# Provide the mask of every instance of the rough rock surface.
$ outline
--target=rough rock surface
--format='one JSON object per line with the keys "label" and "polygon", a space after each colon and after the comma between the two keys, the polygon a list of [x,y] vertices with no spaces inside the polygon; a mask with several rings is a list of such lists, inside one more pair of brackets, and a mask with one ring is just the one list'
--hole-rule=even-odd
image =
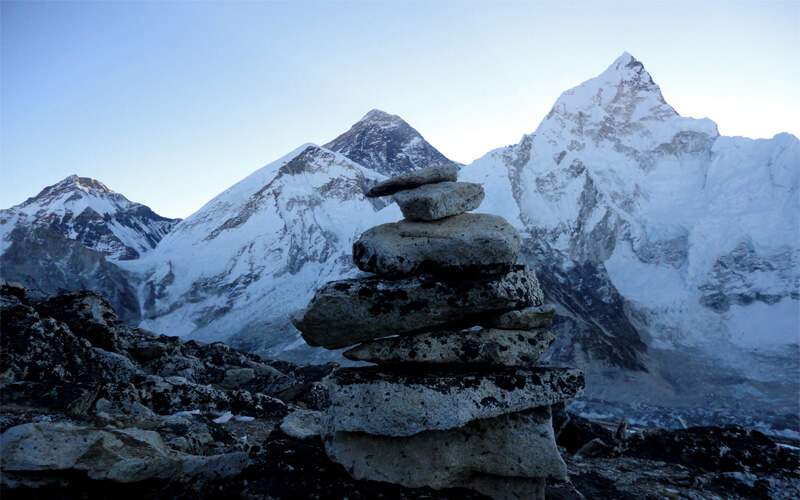
{"label": "rough rock surface", "polygon": [[286,415],[280,425],[280,429],[289,436],[299,439],[308,439],[321,434],[321,428],[320,424],[321,414],[319,411],[309,410],[299,408],[292,411]]}
{"label": "rough rock surface", "polygon": [[391,281],[375,278],[353,279],[330,282],[318,289],[307,309],[293,320],[308,344],[334,349],[393,334],[411,333],[461,323],[485,313],[542,304],[542,293],[534,273],[523,266],[518,266],[507,274],[476,280],[447,279],[431,275],[423,275]]}
{"label": "rough rock surface", "polygon": [[328,143],[323,147],[342,154],[358,164],[387,176],[392,176],[430,165],[454,164],[425,140],[420,133],[399,117],[374,108],[347,131]]}
{"label": "rough rock surface", "polygon": [[229,498],[238,491],[241,498],[264,499],[316,499],[335,500],[347,498],[353,500],[373,500],[379,498],[397,500],[468,500],[485,499],[484,495],[462,488],[436,490],[429,488],[409,488],[384,482],[360,480],[353,479],[343,466],[330,460],[319,437],[300,440],[277,431],[272,433],[266,441],[263,452],[256,457],[256,461],[236,480],[222,483]]}
{"label": "rough rock surface", "polygon": [[220,478],[239,474],[248,463],[247,453],[242,452],[211,456],[196,456],[177,453],[166,446],[157,432],[133,428],[127,429],[106,429],[90,428],[60,423],[29,423],[7,429],[0,437],[2,464],[6,482],[25,481],[25,476],[45,473],[84,472],[90,479],[123,482],[136,482],[151,479],[163,479],[181,475],[187,480],[193,477],[211,475]]}
{"label": "rough rock surface", "polygon": [[460,485],[477,474],[525,478],[566,478],[566,468],[555,445],[549,407],[472,421],[463,427],[447,430],[422,432],[408,437],[389,437],[358,433],[341,432],[325,437],[325,445],[330,457],[343,465],[355,478],[383,481],[411,487],[429,486],[437,489]]}
{"label": "rough rock surface", "polygon": [[456,182],[440,182],[442,183],[429,184],[395,193],[394,198],[406,219],[412,221],[432,221],[455,215],[462,214],[478,208],[483,200],[485,195],[482,186],[476,183]]}
{"label": "rough rock surface", "polygon": [[464,481],[463,486],[474,490],[485,495],[493,500],[545,500],[545,479],[528,479],[516,477],[506,477],[480,474],[472,477]]}
{"label": "rough rock surface", "polygon": [[[341,467],[326,459],[320,439],[312,435],[302,444],[275,430],[290,406],[292,415],[312,415],[327,404],[327,397],[319,382],[334,366],[297,367],[285,362],[269,362],[219,344],[202,345],[126,327],[102,298],[87,292],[67,294],[41,301],[32,300],[21,287],[0,283],[0,430],[3,434],[0,494],[3,498],[103,498],[139,496],[145,498],[171,499],[218,498],[222,494],[255,498],[375,498],[384,494],[394,498],[479,498],[466,490],[443,492],[352,480]],[[313,419],[305,419],[293,428],[313,432]],[[287,402],[259,391],[269,391]]]}
{"label": "rough rock surface", "polygon": [[369,189],[366,194],[367,197],[377,197],[391,195],[403,190],[411,189],[423,185],[449,181],[456,181],[459,170],[459,166],[452,164],[444,164],[423,168],[398,175],[376,184]]}
{"label": "rough rock surface", "polygon": [[422,372],[414,367],[400,368],[367,367],[363,368],[343,368],[333,373],[325,382],[329,391],[330,405],[323,418],[322,426],[325,434],[340,432],[359,432],[387,436],[409,436],[425,431],[458,428],[475,419],[489,418],[542,406],[546,406],[575,397],[581,393],[584,385],[583,375],[578,369],[540,368],[532,370],[509,368],[494,368],[488,371],[444,369]]}
{"label": "rough rock surface", "polygon": [[508,271],[516,262],[520,247],[519,233],[503,218],[486,214],[463,214],[432,222],[415,222],[403,221],[376,226],[364,232],[353,245],[353,260],[359,269],[387,277],[396,277],[421,272],[444,273],[496,274]]}
{"label": "rough rock surface", "polygon": [[545,327],[549,327],[552,323],[556,311],[550,306],[535,306],[506,312],[491,318],[486,323],[487,326],[504,329],[521,329],[525,330]]}
{"label": "rough rock surface", "polygon": [[534,367],[540,356],[556,338],[549,330],[542,329],[531,331],[523,330],[471,329],[462,331],[442,331],[382,339],[363,343],[343,353],[346,358],[358,361],[366,361],[381,364],[414,363],[441,364],[457,364]]}
{"label": "rough rock surface", "polygon": [[[75,292],[40,301],[30,300],[24,289],[3,283],[0,287],[0,367],[0,390],[3,405],[7,408],[45,407],[77,417],[102,415],[104,419],[133,420],[138,418],[155,419],[180,411],[226,412],[258,418],[277,418],[286,413],[287,405],[275,395],[300,400],[307,396],[310,389],[308,375],[286,363],[272,365],[256,356],[238,352],[220,343],[203,345],[127,327],[120,321],[104,299],[91,292]],[[316,375],[309,371],[310,376],[320,379],[328,372],[321,366]]]}
{"label": "rough rock surface", "polygon": [[[218,344],[201,345],[125,327],[114,320],[100,298],[90,294],[70,294],[58,300],[36,301],[18,287],[0,284],[0,433],[27,424],[78,427],[89,436],[112,436],[122,444],[109,459],[114,463],[134,464],[129,457],[151,456],[153,442],[124,437],[130,430],[140,438],[157,432],[167,455],[176,459],[182,471],[168,477],[120,483],[103,468],[106,479],[91,479],[88,462],[78,462],[79,470],[4,471],[0,476],[0,495],[5,500],[40,498],[99,498],[208,499],[226,497],[287,499],[306,498],[329,499],[474,499],[486,497],[466,489],[408,488],[383,482],[353,480],[342,466],[328,460],[320,437],[293,438],[276,429],[287,410],[324,409],[329,404],[327,393],[318,381],[332,371],[332,365],[298,367],[288,363],[262,360]],[[608,444],[606,455],[590,457],[564,454],[572,483],[547,484],[548,498],[586,498],[655,499],[668,498],[793,499],[800,498],[800,443],[787,439],[778,440],[740,427],[631,431],[621,440],[612,426],[588,421],[573,414],[556,422],[558,444],[573,453],[595,438]],[[499,498],[519,498],[520,492],[538,494],[536,483],[485,474],[474,476],[460,485]],[[219,385],[229,371],[250,367],[257,379],[233,391]],[[228,468],[239,463],[245,453],[249,463],[239,474],[227,475]],[[117,442],[103,439],[103,452],[85,457],[108,457],[106,451]],[[128,367],[119,373],[108,370],[110,365]],[[260,401],[268,405],[259,410],[252,405]],[[150,463],[130,471],[148,470]],[[158,462],[170,468],[177,462]],[[276,382],[273,370],[283,375]]]}

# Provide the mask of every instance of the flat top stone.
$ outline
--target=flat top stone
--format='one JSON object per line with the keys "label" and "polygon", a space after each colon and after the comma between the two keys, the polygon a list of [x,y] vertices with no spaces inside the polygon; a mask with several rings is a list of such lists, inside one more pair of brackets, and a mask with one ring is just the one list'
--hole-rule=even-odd
{"label": "flat top stone", "polygon": [[459,170],[458,166],[450,164],[445,165],[438,165],[416,170],[390,178],[375,185],[367,191],[366,197],[378,197],[390,195],[402,190],[412,188],[426,184],[448,181],[456,181]]}
{"label": "flat top stone", "polygon": [[464,182],[451,182],[450,181],[424,185],[411,189],[398,192],[393,197],[399,206],[406,220],[429,221],[437,220],[447,217],[464,213],[478,208],[483,200],[485,195],[483,188],[480,184]]}
{"label": "flat top stone", "polygon": [[479,329],[478,330],[442,331],[382,339],[363,343],[343,353],[347,359],[383,364],[416,363],[439,365],[444,364],[462,364],[504,366],[515,366],[533,368],[541,355],[556,338],[552,333],[543,329],[531,331],[521,330]]}
{"label": "flat top stone", "polygon": [[418,222],[404,221],[379,225],[364,232],[353,246],[353,261],[359,269],[392,278],[421,272],[450,273],[496,274],[508,271],[516,262],[520,246],[520,238],[517,230],[501,217],[493,215],[476,213],[458,215],[431,222]]}
{"label": "flat top stone", "polygon": [[480,370],[474,368],[456,369],[452,367],[423,371],[417,367],[389,367],[342,368],[336,371],[325,382],[332,403],[323,415],[323,431],[327,434],[343,431],[390,436],[410,436],[424,431],[456,428],[476,419],[496,417],[503,414],[549,405],[575,397],[581,393],[584,385],[583,373],[576,369],[554,368],[520,369],[516,368],[496,368]]}

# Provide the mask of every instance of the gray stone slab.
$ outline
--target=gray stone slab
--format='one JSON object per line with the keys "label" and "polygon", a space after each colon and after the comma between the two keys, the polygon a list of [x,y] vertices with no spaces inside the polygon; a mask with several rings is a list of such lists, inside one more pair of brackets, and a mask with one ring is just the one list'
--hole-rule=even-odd
{"label": "gray stone slab", "polygon": [[402,190],[409,189],[427,184],[449,181],[456,181],[459,170],[458,166],[451,164],[439,165],[411,171],[407,173],[393,177],[378,183],[368,190],[366,194],[367,197],[378,197],[390,195]]}
{"label": "gray stone slab", "polygon": [[413,367],[391,369],[383,367],[340,368],[325,381],[330,397],[330,405],[325,411],[322,421],[323,433],[330,434],[337,432],[363,432],[376,435],[397,436],[410,436],[424,431],[450,429],[460,427],[471,421],[553,404],[573,398],[581,394],[584,384],[583,374],[579,370],[562,368],[539,368],[530,370],[511,368],[495,368],[484,370],[464,370],[448,369],[429,371]]}
{"label": "gray stone slab", "polygon": [[480,329],[474,330],[432,332],[406,336],[387,338],[363,343],[343,353],[347,359],[383,364],[418,363],[435,365],[450,364],[502,366],[515,366],[527,368],[534,368],[541,354],[555,341],[555,336],[549,330],[541,329],[532,331],[522,330]]}
{"label": "gray stone slab", "polygon": [[474,421],[460,428],[440,431],[427,431],[407,437],[388,437],[357,433],[339,432],[325,438],[326,451],[331,459],[343,465],[355,478],[388,482],[409,487],[431,487],[437,489],[463,486],[464,480],[471,479],[480,484],[491,483],[500,476],[519,479],[546,478],[566,479],[566,466],[559,454],[555,441],[549,407],[502,415],[498,417]]}
{"label": "gray stone slab", "polygon": [[306,309],[293,318],[293,322],[309,345],[334,349],[348,346],[364,341],[399,334],[427,331],[454,324],[462,324],[483,314],[542,304],[542,292],[534,273],[522,265],[505,274],[476,280],[445,279],[430,274],[395,280],[385,280],[377,278],[353,279],[330,282],[319,289]]}
{"label": "gray stone slab", "polygon": [[396,277],[423,272],[440,273],[496,274],[508,271],[516,262],[520,246],[520,238],[517,230],[501,217],[487,214],[463,214],[432,222],[417,222],[403,221],[376,226],[364,232],[353,246],[353,261],[359,269],[386,277]]}
{"label": "gray stone slab", "polygon": [[412,189],[398,192],[393,196],[407,221],[433,221],[456,215],[462,214],[478,208],[485,197],[484,190],[480,184],[463,182],[443,182],[425,185]]}

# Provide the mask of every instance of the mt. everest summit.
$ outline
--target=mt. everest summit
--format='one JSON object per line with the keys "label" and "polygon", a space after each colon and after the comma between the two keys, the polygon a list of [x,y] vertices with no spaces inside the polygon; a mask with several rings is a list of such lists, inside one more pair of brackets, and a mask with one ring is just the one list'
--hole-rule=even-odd
{"label": "mt. everest summit", "polygon": [[[577,363],[587,370],[589,399],[644,400],[653,405],[676,406],[724,397],[733,406],[767,401],[778,414],[793,403],[797,387],[800,310],[800,140],[786,133],[764,140],[720,136],[712,120],[682,117],[668,104],[641,62],[624,53],[601,75],[563,93],[538,128],[515,145],[497,149],[461,169],[460,180],[482,183],[487,195],[479,211],[501,215],[523,234],[524,258],[539,274],[549,301],[557,306],[559,336],[550,361]],[[320,283],[357,274],[349,258],[353,241],[365,228],[402,218],[396,205],[364,197],[365,188],[386,176],[433,164],[452,163],[400,118],[374,109],[348,131],[322,147],[305,144],[232,186],[175,227],[150,251],[138,251],[140,258],[124,258],[124,250],[107,254],[135,290],[143,328],[204,341],[221,340],[268,355],[314,363],[327,354],[304,346],[288,317],[303,306]],[[8,252],[10,232],[3,229],[3,260]],[[4,211],[0,225],[14,219]]]}
{"label": "mt. everest summit", "polygon": [[355,162],[386,176],[390,176],[407,171],[433,165],[454,164],[426,141],[416,130],[398,116],[389,114],[377,109],[373,109],[347,131],[328,143],[324,147],[342,154]]}

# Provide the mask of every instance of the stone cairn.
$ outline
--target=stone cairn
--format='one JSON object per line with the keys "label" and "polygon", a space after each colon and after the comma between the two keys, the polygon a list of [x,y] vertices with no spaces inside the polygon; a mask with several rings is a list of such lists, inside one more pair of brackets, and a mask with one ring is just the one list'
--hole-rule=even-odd
{"label": "stone cairn", "polygon": [[308,344],[333,349],[355,346],[343,353],[346,358],[378,365],[338,369],[325,382],[331,403],[322,416],[322,433],[328,455],[356,478],[390,482],[410,487],[468,487],[494,498],[544,498],[545,478],[566,479],[566,468],[555,443],[550,406],[577,396],[583,389],[583,374],[575,369],[535,367],[540,356],[555,338],[548,329],[555,311],[542,306],[543,296],[534,272],[517,263],[521,237],[502,217],[468,212],[477,208],[485,196],[480,184],[457,182],[457,166],[435,166],[391,178],[370,188],[367,197],[393,196],[406,219],[368,229],[353,246],[353,259],[359,269],[376,275],[330,282],[318,290],[307,308],[293,319]]}

